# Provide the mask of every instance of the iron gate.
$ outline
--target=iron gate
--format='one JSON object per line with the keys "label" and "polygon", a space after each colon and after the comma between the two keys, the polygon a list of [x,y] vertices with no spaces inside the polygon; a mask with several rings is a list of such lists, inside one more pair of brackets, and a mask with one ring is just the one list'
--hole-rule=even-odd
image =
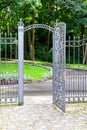
{"label": "iron gate", "polygon": [[24,100],[22,99],[24,98],[23,91],[23,57],[24,59],[23,54],[24,56],[23,48],[24,50],[23,46],[23,42],[24,38],[23,33],[24,35],[24,30],[23,23],[20,21],[18,24],[18,39],[17,41],[17,36],[12,36],[12,34],[9,35],[11,36],[4,35],[0,33],[0,104],[11,104],[15,103],[21,105],[22,105]]}
{"label": "iron gate", "polygon": [[65,111],[65,80],[64,76],[65,70],[65,45],[66,29],[66,25],[63,23],[58,23],[60,24],[56,24],[55,27],[53,35],[53,103],[55,104],[64,111]]}
{"label": "iron gate", "polygon": [[[3,102],[4,104],[9,103],[13,103],[18,102],[18,104],[22,105],[24,101],[24,94],[23,88],[24,90],[23,78],[24,74],[23,73],[23,62],[24,56],[23,58],[24,51],[23,53],[24,43],[24,32],[30,29],[35,28],[43,28],[48,30],[52,32],[53,34],[53,103],[61,108],[62,111],[65,111],[65,81],[64,77],[65,65],[65,41],[66,29],[66,25],[63,23],[57,23],[57,21],[53,28],[49,26],[44,24],[38,24],[30,25],[24,28],[24,25],[21,19],[18,25],[18,45],[15,41],[16,39],[12,37],[12,34],[10,37],[6,37],[6,34],[4,38],[0,35],[0,67],[1,69],[4,63],[4,67],[3,72],[4,70],[3,74],[0,68],[0,101],[1,105]],[[13,73],[12,64],[16,64],[16,69],[15,67],[16,72],[15,74]],[[14,56],[13,58],[13,47],[16,55],[18,51],[18,62],[17,61],[17,54],[15,58]],[[9,72],[8,74],[8,64],[10,64],[10,72],[12,69],[12,74]],[[4,55],[2,52],[2,45],[4,45]],[[7,79],[9,76],[9,74],[11,79],[7,80]],[[17,68],[17,63],[18,63],[18,67]],[[17,49],[18,46],[18,50]],[[9,53],[8,52],[9,49]],[[9,56],[7,55],[9,54]],[[4,56],[4,60],[3,58]],[[14,60],[12,59],[14,58]],[[16,58],[16,61],[15,59]]]}
{"label": "iron gate", "polygon": [[69,37],[69,38],[66,42],[66,76],[65,74],[66,80],[66,102],[83,102],[87,101],[87,40],[83,35],[83,38],[77,37],[74,36],[73,38]]}
{"label": "iron gate", "polygon": [[9,35],[11,36],[7,36],[5,32],[5,34],[1,34],[0,32],[0,104],[8,104],[17,103],[18,101],[18,70],[17,63],[18,65],[17,58],[18,58],[17,53],[17,47],[18,49],[17,40],[17,36],[12,36],[12,34]]}
{"label": "iron gate", "polygon": [[61,108],[62,111],[65,111],[65,81],[64,77],[65,65],[65,43],[66,29],[66,25],[63,23],[59,23],[55,22],[57,23],[53,26],[55,27],[51,27],[47,25],[43,24],[36,24],[30,25],[24,28],[24,30],[25,32],[31,29],[36,28],[43,28],[48,30],[52,32],[53,34],[53,103],[56,105],[60,108]]}

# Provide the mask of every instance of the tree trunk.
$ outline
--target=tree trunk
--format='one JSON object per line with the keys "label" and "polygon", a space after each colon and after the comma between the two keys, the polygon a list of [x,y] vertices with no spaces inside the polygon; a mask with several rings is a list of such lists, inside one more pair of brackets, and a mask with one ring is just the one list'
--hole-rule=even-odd
{"label": "tree trunk", "polygon": [[32,61],[35,61],[35,43],[34,45],[35,41],[35,29],[33,29],[32,32]]}
{"label": "tree trunk", "polygon": [[28,40],[30,53],[30,60],[32,60],[32,47],[30,34],[30,30],[28,30]]}
{"label": "tree trunk", "polygon": [[55,4],[55,0],[53,0],[53,19],[56,20],[55,13],[55,9],[54,8]]}
{"label": "tree trunk", "polygon": [[85,34],[85,26],[83,25],[81,25],[81,35],[83,39],[83,35]]}
{"label": "tree trunk", "polygon": [[[32,29],[32,61],[35,61],[35,29]],[[35,21],[35,13],[33,9],[32,14],[32,19],[33,17],[32,22],[34,25]]]}
{"label": "tree trunk", "polygon": [[35,29],[33,29],[32,32],[32,39],[31,41],[30,29],[28,32],[28,40],[29,44],[30,56],[30,60],[35,61],[35,49],[34,45],[35,35]]}
{"label": "tree trunk", "polygon": [[[30,29],[28,32],[28,37],[29,45],[30,55],[30,59],[33,61],[35,61],[35,29],[32,29],[32,36],[31,38]],[[33,18],[32,22],[34,25],[35,21],[35,14],[33,10],[32,14],[32,18]],[[32,39],[32,40],[31,41],[31,39]]]}
{"label": "tree trunk", "polygon": [[87,64],[87,45],[86,43],[85,50],[83,61],[84,64]]}
{"label": "tree trunk", "polygon": [[24,39],[24,53],[25,51],[24,56],[25,60],[27,57],[27,47],[26,42],[27,44],[26,36],[25,34]]}
{"label": "tree trunk", "polygon": [[50,37],[50,31],[48,31],[47,41],[47,45],[46,56],[46,61],[48,61],[48,55],[49,49]]}

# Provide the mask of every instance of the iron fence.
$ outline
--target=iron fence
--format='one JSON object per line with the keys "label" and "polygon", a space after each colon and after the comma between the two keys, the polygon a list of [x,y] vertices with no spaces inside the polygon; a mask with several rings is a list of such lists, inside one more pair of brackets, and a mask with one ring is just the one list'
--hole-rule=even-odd
{"label": "iron fence", "polygon": [[[66,92],[65,94],[66,102],[83,102],[87,101],[87,37],[86,39],[84,35],[82,39],[79,37],[72,37],[74,38],[69,37],[67,41],[66,39],[66,63],[65,80],[65,88]],[[12,36],[12,34],[10,34],[10,36],[5,35],[7,34],[1,34],[0,32],[0,104],[2,104],[15,103],[20,102],[21,105],[23,95],[21,91],[22,91],[22,89],[18,90],[18,55],[18,45],[17,36]],[[23,87],[21,84],[23,84],[21,78],[21,74],[22,76],[24,75],[20,73],[19,80],[20,80],[19,85]],[[21,61],[22,63],[23,61],[20,54],[20,63],[19,65],[21,65]],[[19,99],[21,101],[18,101],[18,93],[19,93],[19,97],[22,97],[20,98]],[[14,69],[13,68],[13,63],[14,65]],[[20,44],[21,46],[21,42],[20,40]],[[21,48],[20,50],[19,52],[21,52]],[[19,31],[23,32],[20,30],[19,30]],[[14,71],[12,70],[16,70]],[[21,72],[20,70],[19,72]],[[21,88],[20,86],[19,88]],[[21,38],[20,39],[21,41]]]}
{"label": "iron fence", "polygon": [[5,34],[0,33],[0,104],[17,103],[18,101],[18,62],[17,58],[18,60],[18,56],[17,51],[18,53],[17,37],[15,34],[13,37],[11,33],[10,36],[7,36],[6,32]]}
{"label": "iron fence", "polygon": [[87,37],[86,39],[84,35],[82,39],[79,36],[78,38],[74,36],[72,39],[70,36],[66,42],[66,71],[65,75],[66,91],[66,102],[78,102],[85,101],[83,102],[87,101]]}

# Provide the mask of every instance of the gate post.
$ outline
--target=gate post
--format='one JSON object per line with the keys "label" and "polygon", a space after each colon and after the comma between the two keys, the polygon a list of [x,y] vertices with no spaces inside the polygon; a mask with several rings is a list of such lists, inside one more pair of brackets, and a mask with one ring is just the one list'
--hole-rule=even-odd
{"label": "gate post", "polygon": [[24,101],[24,62],[23,64],[24,56],[24,25],[21,19],[20,18],[20,22],[18,24],[18,103],[19,105],[23,105]]}

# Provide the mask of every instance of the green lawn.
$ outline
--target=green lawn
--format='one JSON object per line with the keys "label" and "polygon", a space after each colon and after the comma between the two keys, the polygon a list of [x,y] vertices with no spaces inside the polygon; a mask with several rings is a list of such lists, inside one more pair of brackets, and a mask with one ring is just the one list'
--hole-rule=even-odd
{"label": "green lawn", "polygon": [[86,64],[82,65],[84,64],[66,64],[66,68],[79,69],[87,70],[87,65]]}
{"label": "green lawn", "polygon": [[[49,76],[51,70],[50,69],[50,68],[45,67],[32,64],[26,63],[24,65],[24,79],[30,80],[31,79],[41,79],[46,77]],[[3,61],[1,64],[0,62],[0,73],[1,77],[2,77],[6,76],[4,77],[8,79],[10,78],[14,78],[12,77],[17,78],[18,68],[18,67],[17,63],[10,63],[6,62],[6,65]]]}
{"label": "green lawn", "polygon": [[[52,71],[51,67],[45,67],[48,66],[52,66],[52,63],[44,62],[34,61],[36,62],[26,61],[25,60],[24,67],[24,79],[27,80],[36,80],[44,78],[48,78],[52,77]],[[4,63],[6,62],[1,62],[0,65],[0,79],[17,79],[18,75],[18,67],[17,63],[13,62],[9,63],[9,62]],[[79,69],[77,68],[87,70],[87,65],[77,64],[66,64],[66,68]]]}

